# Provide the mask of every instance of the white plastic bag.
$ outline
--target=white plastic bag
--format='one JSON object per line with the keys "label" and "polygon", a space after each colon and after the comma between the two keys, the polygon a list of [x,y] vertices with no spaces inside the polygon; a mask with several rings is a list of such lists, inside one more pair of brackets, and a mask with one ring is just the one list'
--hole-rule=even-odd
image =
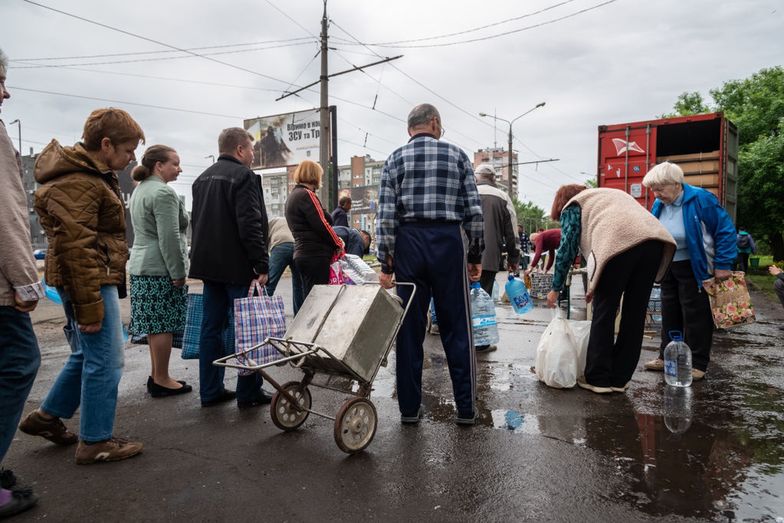
{"label": "white plastic bag", "polygon": [[587,348],[590,335],[591,321],[573,320],[567,320],[570,328],[575,340],[577,348],[578,377],[583,377],[586,364]]}
{"label": "white plastic bag", "polygon": [[537,348],[535,368],[538,379],[550,387],[559,388],[570,388],[576,386],[576,380],[584,373],[586,353],[591,321],[574,321],[563,318],[563,314],[559,308],[541,338]]}

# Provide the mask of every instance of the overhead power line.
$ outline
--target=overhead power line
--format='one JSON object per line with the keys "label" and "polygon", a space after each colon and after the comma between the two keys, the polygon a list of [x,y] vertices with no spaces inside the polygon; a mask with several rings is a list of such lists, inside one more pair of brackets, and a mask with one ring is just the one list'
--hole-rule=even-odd
{"label": "overhead power line", "polygon": [[168,44],[164,42],[147,37],[80,16],[60,10],[54,8],[31,0],[22,0],[25,2],[66,16],[129,36],[160,45],[164,47],[196,56],[212,62],[236,69],[281,83],[288,84],[286,81],[249,69],[226,62],[188,50]]}
{"label": "overhead power line", "polygon": [[529,13],[480,26],[460,31],[449,33],[428,37],[424,37],[412,39],[373,43],[367,43],[371,46],[389,46],[399,44],[406,44],[447,38],[475,32],[516,21],[537,15],[545,12],[573,2],[578,0],[566,0]]}
{"label": "overhead power line", "polygon": [[424,44],[407,44],[361,43],[361,44],[373,47],[392,48],[428,48],[445,47],[472,43],[494,39],[549,25],[568,19],[572,18],[590,11],[600,8],[618,1],[619,0],[607,0],[603,2],[587,8],[585,8],[569,14],[549,20],[517,29],[480,37],[451,42]]}
{"label": "overhead power line", "polygon": [[23,91],[49,95],[66,97],[112,103],[150,108],[171,111],[210,116],[233,119],[236,120],[241,120],[245,117],[239,116],[222,114],[171,107],[118,100],[65,93],[19,87],[9,86],[9,89],[14,89],[19,91]]}
{"label": "overhead power line", "polygon": [[[46,61],[69,60],[77,60],[103,58],[110,58],[126,56],[149,55],[171,53],[180,51],[166,50],[156,50],[154,51],[142,51],[115,53],[111,53],[88,55],[77,55],[53,57],[18,58],[8,60],[11,62],[29,62]],[[261,41],[257,42],[226,44],[187,48],[190,51],[197,51],[217,49],[222,49],[234,47],[253,47],[262,45],[273,44],[299,42],[305,40],[309,42],[315,41],[309,37],[298,37],[289,39]]]}
{"label": "overhead power line", "polygon": [[[20,66],[17,65],[10,67],[14,69],[34,69],[55,68],[101,65],[125,64],[130,63],[142,63],[162,61],[170,61],[183,59],[202,58],[212,56],[234,54],[240,54],[280,48],[307,45],[313,45],[311,41],[296,43],[236,50],[226,51],[218,51],[210,53],[204,53],[197,55],[190,54],[163,57],[149,58],[139,58],[123,60],[112,60],[93,62],[70,63],[32,64]],[[17,63],[26,64],[26,62],[20,59],[15,61]],[[176,51],[161,51],[164,53],[172,53]]]}

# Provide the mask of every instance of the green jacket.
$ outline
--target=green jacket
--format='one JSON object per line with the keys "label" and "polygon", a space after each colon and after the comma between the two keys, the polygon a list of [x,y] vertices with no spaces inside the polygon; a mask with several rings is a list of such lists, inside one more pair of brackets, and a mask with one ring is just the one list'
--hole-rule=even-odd
{"label": "green jacket", "polygon": [[186,277],[188,270],[188,258],[186,240],[186,234],[189,221],[184,205],[175,191],[158,177],[154,175],[142,181],[135,189],[130,200],[131,219],[134,230],[134,242],[131,250],[129,273],[133,275],[156,276],[167,276],[174,280]]}

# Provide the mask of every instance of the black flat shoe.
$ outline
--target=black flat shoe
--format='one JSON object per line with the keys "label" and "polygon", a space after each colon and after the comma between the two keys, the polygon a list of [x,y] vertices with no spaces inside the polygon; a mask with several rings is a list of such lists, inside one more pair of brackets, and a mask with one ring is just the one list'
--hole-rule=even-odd
{"label": "black flat shoe", "polygon": [[252,400],[248,401],[238,401],[237,405],[239,409],[246,409],[255,407],[271,403],[272,395],[262,389]]}
{"label": "black flat shoe", "polygon": [[224,389],[222,393],[218,397],[214,399],[201,402],[202,407],[210,407],[219,405],[233,400],[237,397],[235,392]]}
{"label": "black flat shoe", "polygon": [[191,392],[193,387],[184,382],[178,382],[183,385],[178,388],[174,389],[162,386],[152,382],[148,384],[148,390],[152,397],[157,398],[178,395]]}

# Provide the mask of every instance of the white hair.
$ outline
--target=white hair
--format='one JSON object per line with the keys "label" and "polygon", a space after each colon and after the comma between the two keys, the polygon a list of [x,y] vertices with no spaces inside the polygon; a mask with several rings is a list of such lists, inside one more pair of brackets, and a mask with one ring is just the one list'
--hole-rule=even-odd
{"label": "white hair", "polygon": [[0,74],[6,75],[7,71],[8,63],[8,58],[6,54],[0,49]]}
{"label": "white hair", "polygon": [[676,164],[668,162],[664,162],[654,166],[645,176],[642,183],[646,187],[659,186],[671,184],[682,184],[684,181],[684,174],[681,168]]}
{"label": "white hair", "polygon": [[476,176],[484,178],[489,180],[494,181],[497,174],[496,171],[492,165],[485,163],[478,165],[474,172]]}

